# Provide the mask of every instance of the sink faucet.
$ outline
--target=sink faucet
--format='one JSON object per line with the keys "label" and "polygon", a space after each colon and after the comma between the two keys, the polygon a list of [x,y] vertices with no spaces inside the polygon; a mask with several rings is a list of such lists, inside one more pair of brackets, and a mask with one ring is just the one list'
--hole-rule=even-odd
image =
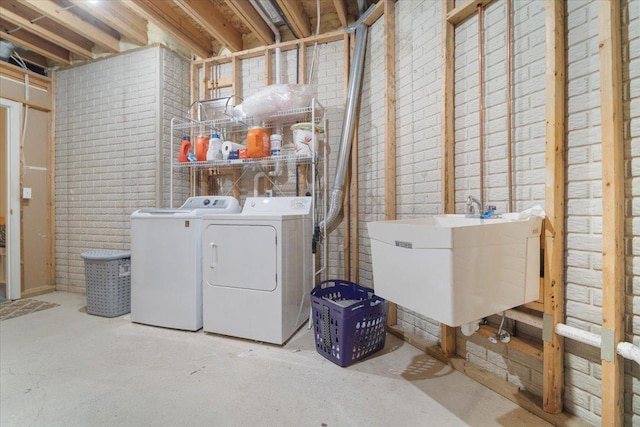
{"label": "sink faucet", "polygon": [[480,201],[475,197],[471,195],[469,195],[466,200],[467,214],[469,216],[481,215],[482,213],[482,206]]}

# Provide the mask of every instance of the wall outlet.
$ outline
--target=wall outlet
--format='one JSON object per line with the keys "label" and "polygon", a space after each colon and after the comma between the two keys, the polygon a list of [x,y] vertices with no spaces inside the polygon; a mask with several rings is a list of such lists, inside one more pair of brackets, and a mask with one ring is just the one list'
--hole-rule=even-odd
{"label": "wall outlet", "polygon": [[32,195],[32,189],[29,187],[24,187],[23,189],[23,193],[22,198],[25,199],[31,199]]}

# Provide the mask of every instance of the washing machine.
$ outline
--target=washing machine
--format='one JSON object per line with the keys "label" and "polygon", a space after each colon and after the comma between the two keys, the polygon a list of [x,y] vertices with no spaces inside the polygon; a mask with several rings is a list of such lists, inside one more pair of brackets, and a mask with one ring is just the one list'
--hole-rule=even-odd
{"label": "washing machine", "polygon": [[240,215],[204,215],[203,220],[203,331],[281,345],[285,343],[302,324],[308,319],[313,278],[312,236],[313,232],[312,201],[310,197],[281,197],[265,198],[251,197],[246,199]]}
{"label": "washing machine", "polygon": [[137,209],[131,216],[131,321],[151,325],[184,330],[195,331],[202,328],[202,218],[205,213],[208,215],[240,213],[240,205],[235,198],[227,196],[203,196],[190,198],[178,209]]}

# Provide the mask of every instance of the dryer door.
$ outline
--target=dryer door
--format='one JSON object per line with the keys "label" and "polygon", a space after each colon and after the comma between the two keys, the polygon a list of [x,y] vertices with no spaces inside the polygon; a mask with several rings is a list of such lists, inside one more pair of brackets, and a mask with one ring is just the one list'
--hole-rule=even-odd
{"label": "dryer door", "polygon": [[278,256],[277,237],[277,231],[273,226],[265,225],[247,225],[209,224],[204,232],[203,249],[203,278],[208,285],[224,287],[268,291],[274,291],[277,286],[277,260]]}

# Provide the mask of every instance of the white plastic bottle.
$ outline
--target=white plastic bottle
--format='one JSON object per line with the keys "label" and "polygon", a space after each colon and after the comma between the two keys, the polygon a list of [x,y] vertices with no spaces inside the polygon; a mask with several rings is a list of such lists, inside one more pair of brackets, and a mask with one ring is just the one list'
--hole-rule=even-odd
{"label": "white plastic bottle", "polygon": [[220,149],[222,144],[222,141],[217,133],[213,133],[209,141],[209,145],[208,150],[206,156],[206,161],[210,161],[222,158],[221,157]]}

